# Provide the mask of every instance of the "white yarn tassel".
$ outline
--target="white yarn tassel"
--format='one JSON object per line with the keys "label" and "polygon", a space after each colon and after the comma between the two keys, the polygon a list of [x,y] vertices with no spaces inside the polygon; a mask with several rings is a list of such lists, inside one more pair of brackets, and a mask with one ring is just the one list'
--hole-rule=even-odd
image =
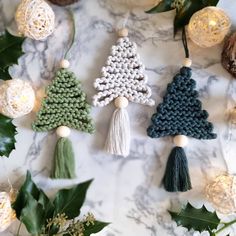
{"label": "white yarn tassel", "polygon": [[126,102],[128,105],[128,100],[126,101],[124,97],[120,97],[115,100],[115,104],[118,108],[114,111],[111,121],[109,131],[106,142],[105,146],[105,150],[109,153],[126,157],[129,155],[130,147],[130,122],[128,113],[124,105]]}

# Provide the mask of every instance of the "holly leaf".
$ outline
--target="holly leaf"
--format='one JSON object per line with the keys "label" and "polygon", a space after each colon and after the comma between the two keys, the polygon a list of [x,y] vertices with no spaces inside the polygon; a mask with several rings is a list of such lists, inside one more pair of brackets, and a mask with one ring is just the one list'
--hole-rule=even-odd
{"label": "holly leaf", "polygon": [[174,7],[172,5],[172,0],[164,0],[162,1],[157,5],[151,9],[147,11],[146,12],[146,13],[151,14],[164,12],[169,11],[174,9]]}
{"label": "holly leaf", "polygon": [[84,230],[85,228],[84,235],[85,236],[91,236],[89,235],[94,234],[100,232],[104,228],[110,224],[106,222],[95,221],[94,224],[90,224],[88,225],[84,224]]}
{"label": "holly leaf", "polygon": [[32,235],[37,235],[41,233],[45,222],[45,212],[42,205],[38,202],[28,193],[26,195],[26,199],[27,199],[25,207],[22,210],[20,217],[21,222],[25,225],[29,233],[34,234]]}
{"label": "holly leaf", "polygon": [[175,35],[177,31],[182,28],[189,23],[189,21],[192,15],[196,12],[207,6],[201,1],[189,0],[187,1],[185,1],[182,7],[178,11],[177,9],[176,15],[174,21],[174,33]]}
{"label": "holly leaf", "polygon": [[28,170],[27,173],[26,178],[24,183],[20,189],[16,199],[12,206],[16,213],[18,219],[20,219],[21,213],[27,202],[27,198],[29,194],[30,195],[35,199],[38,199],[39,197],[40,192],[38,188],[34,182],[33,183],[31,175],[29,171]]}
{"label": "holly leaf", "polygon": [[8,80],[11,79],[11,76],[10,76],[8,71],[9,67],[13,65],[14,64],[18,64],[18,58],[24,54],[22,50],[22,45],[24,41],[24,38],[20,37],[15,37],[17,36],[12,35],[6,30],[4,34],[0,36],[0,79],[4,80]]}
{"label": "holly leaf", "polygon": [[72,219],[80,215],[80,210],[85,200],[86,194],[89,187],[92,182],[92,180],[90,180],[85,182],[81,183],[74,187],[70,189],[63,189],[59,191],[58,192],[53,202],[53,203],[55,207],[54,215],[65,213],[65,215],[69,218],[67,219]]}
{"label": "holly leaf", "polygon": [[15,142],[16,144],[15,136],[17,133],[15,125],[12,123],[12,119],[0,114],[0,156],[4,156],[9,157],[10,153],[15,149]]}
{"label": "holly leaf", "polygon": [[38,203],[42,205],[45,212],[46,219],[52,218],[54,211],[54,206],[50,200],[45,193],[41,190],[40,191],[38,199]]}
{"label": "holly leaf", "polygon": [[0,68],[0,79],[4,80],[8,80],[12,79],[12,78],[9,73],[8,70],[8,68],[3,70],[3,69]]}
{"label": "holly leaf", "polygon": [[170,214],[173,220],[176,222],[178,226],[182,226],[188,229],[189,230],[193,229],[194,230],[202,232],[203,231],[207,231],[212,234],[212,230],[217,229],[218,225],[220,224],[220,220],[216,214],[216,212],[209,212],[203,204],[203,207],[199,209],[195,208],[189,203],[178,213],[169,211]]}
{"label": "holly leaf", "polygon": [[206,0],[207,4],[206,2],[207,6],[216,6],[218,4],[219,0]]}

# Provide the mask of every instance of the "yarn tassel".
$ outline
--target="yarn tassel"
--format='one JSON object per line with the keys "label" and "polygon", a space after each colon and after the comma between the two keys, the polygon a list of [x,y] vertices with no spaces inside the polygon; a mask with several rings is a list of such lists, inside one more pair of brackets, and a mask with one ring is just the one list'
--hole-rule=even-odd
{"label": "yarn tassel", "polygon": [[163,180],[164,188],[169,192],[179,192],[177,191],[184,192],[189,190],[192,188],[189,174],[188,163],[186,155],[184,149],[181,147],[174,147],[172,150],[168,159],[166,168]]}
{"label": "yarn tassel", "polygon": [[111,121],[109,131],[106,142],[105,146],[105,150],[110,153],[116,155],[124,156],[125,157],[129,155],[130,145],[130,125],[129,116],[127,110],[124,108],[117,108],[114,112]]}
{"label": "yarn tassel", "polygon": [[54,154],[54,169],[52,173],[52,178],[59,179],[70,179],[75,178],[75,165],[74,154],[72,144],[70,140],[68,138],[62,137],[63,138],[59,138],[59,140],[57,142]]}

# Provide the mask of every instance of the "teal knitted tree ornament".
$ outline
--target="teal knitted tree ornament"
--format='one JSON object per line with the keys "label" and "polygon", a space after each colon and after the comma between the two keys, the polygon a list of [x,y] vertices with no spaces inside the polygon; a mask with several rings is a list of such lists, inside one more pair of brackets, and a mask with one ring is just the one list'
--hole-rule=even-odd
{"label": "teal knitted tree ornament", "polygon": [[74,178],[75,176],[74,154],[71,143],[68,139],[70,132],[70,128],[76,129],[83,132],[93,133],[94,129],[94,125],[90,115],[90,106],[87,102],[85,93],[82,91],[80,81],[77,80],[75,74],[67,69],[69,67],[69,63],[67,60],[63,60],[61,64],[62,68],[57,71],[56,76],[51,85],[48,86],[46,90],[46,96],[42,103],[41,108],[37,115],[35,122],[31,125],[34,131],[41,132],[49,131],[57,128],[56,132],[60,138],[57,143],[54,155],[54,170],[52,174],[52,178]]}
{"label": "teal knitted tree ornament", "polygon": [[198,93],[195,89],[196,83],[191,77],[191,68],[185,66],[180,69],[180,72],[175,75],[173,80],[167,87],[167,91],[163,99],[163,101],[157,108],[157,113],[154,114],[151,119],[152,123],[147,130],[147,134],[152,138],[158,138],[166,136],[175,136],[174,142],[176,146],[172,151],[169,157],[166,168],[165,174],[163,179],[163,183],[166,190],[171,192],[191,190],[191,182],[189,176],[187,159],[183,148],[187,143],[187,136],[199,139],[212,139],[216,138],[216,134],[213,133],[213,124],[207,121],[208,114],[206,110],[202,110],[202,105],[198,98]]}
{"label": "teal knitted tree ornament", "polygon": [[202,109],[202,104],[198,99],[199,93],[195,90],[196,82],[191,77],[191,60],[187,57],[189,56],[186,42],[185,33],[184,31],[183,38],[184,46],[186,50],[186,58],[184,64],[179,73],[176,74],[172,82],[168,84],[166,93],[161,104],[157,108],[157,113],[154,114],[151,119],[152,123],[147,130],[147,134],[152,138],[158,138],[166,136],[174,136],[174,142],[175,146],[172,151],[167,162],[166,169],[163,180],[163,183],[166,190],[172,192],[191,190],[191,183],[189,175],[187,158],[183,148],[188,142],[187,136],[198,139],[215,139],[217,135],[213,133],[213,124],[207,121],[208,116],[208,112]]}

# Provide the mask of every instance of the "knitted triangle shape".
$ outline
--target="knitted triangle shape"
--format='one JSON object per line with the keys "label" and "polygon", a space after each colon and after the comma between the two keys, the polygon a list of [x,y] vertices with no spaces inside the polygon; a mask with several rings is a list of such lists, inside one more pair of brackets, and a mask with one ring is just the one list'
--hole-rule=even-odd
{"label": "knitted triangle shape", "polygon": [[90,116],[90,106],[86,100],[86,94],[82,90],[80,81],[76,77],[74,73],[66,69],[61,69],[57,71],[55,78],[50,85],[46,88],[46,97],[43,99],[40,111],[37,114],[36,120],[32,125],[33,130],[40,132],[41,131],[47,131],[51,130],[60,126],[65,126],[85,132],[92,133],[94,130],[94,125],[92,120]]}
{"label": "knitted triangle shape", "polygon": [[202,110],[202,102],[198,99],[199,95],[197,91],[195,90],[196,84],[195,80],[191,79],[192,72],[190,67],[182,67],[179,73],[176,74],[172,82],[168,84],[166,93],[161,104],[157,108],[157,113],[153,114],[152,119],[151,118],[152,123],[147,130],[147,135],[153,138],[158,138],[166,136],[184,135],[198,139],[215,139],[216,135],[213,131],[213,125],[207,120],[208,116],[208,112],[206,110]]}
{"label": "knitted triangle shape", "polygon": [[111,50],[111,54],[108,58],[106,64],[102,69],[102,77],[95,79],[94,86],[98,93],[94,96],[93,101],[94,106],[102,107],[107,105],[111,102],[118,97],[123,97],[127,98],[131,102],[143,104],[152,106],[155,102],[151,98],[151,89],[147,85],[147,76],[143,73],[145,72],[145,68],[141,61],[139,56],[137,53],[137,48],[136,43],[130,41],[128,37],[123,37],[118,39],[116,45],[112,46]]}

